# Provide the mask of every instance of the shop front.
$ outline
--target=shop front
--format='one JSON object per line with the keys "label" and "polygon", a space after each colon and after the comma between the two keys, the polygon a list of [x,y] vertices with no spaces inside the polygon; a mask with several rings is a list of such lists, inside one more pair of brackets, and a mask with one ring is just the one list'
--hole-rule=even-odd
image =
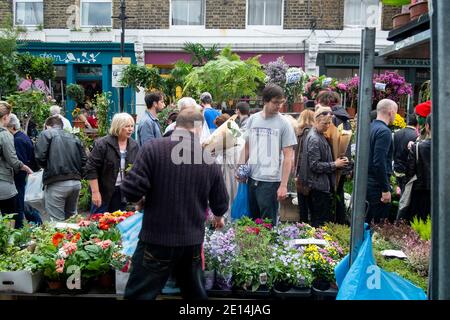
{"label": "shop front", "polygon": [[[109,112],[110,117],[119,111],[119,89],[112,87],[112,59],[115,57],[120,57],[120,43],[57,43],[32,42],[19,46],[19,52],[23,53],[27,52],[33,55],[43,57],[49,57],[53,59],[56,70],[56,79],[50,82],[51,91],[54,98],[65,110],[65,114],[67,118],[71,119],[71,114],[75,105],[73,101],[67,98],[66,87],[70,84],[78,84],[84,87],[86,99],[84,104],[89,105],[94,98],[95,94],[106,92],[111,92],[111,99],[112,101]],[[135,94],[131,89],[125,88],[124,98],[125,102],[125,111],[134,114],[136,108],[131,103]],[[131,58],[132,63],[136,63],[133,44],[125,44],[125,56]]]}
{"label": "shop front", "polygon": [[[400,75],[405,77],[406,81],[412,85],[413,89],[413,99],[412,103],[417,104],[419,99],[419,92],[422,84],[430,78],[430,59],[416,59],[394,58],[385,58],[376,56],[375,59],[375,67],[374,74],[379,74],[388,71],[395,71]],[[349,79],[359,74],[360,53],[319,53],[317,61],[317,65],[319,66],[320,74],[325,74],[330,77],[336,78],[340,80]]]}

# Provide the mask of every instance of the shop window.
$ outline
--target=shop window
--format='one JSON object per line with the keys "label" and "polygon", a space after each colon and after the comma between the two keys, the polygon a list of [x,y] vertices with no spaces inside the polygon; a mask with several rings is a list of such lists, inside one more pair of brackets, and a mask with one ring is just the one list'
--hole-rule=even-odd
{"label": "shop window", "polygon": [[185,25],[194,26],[203,26],[205,22],[204,16],[205,14],[205,0],[171,0],[171,17],[173,26],[187,26]]}
{"label": "shop window", "polygon": [[248,0],[247,6],[248,10],[248,25],[271,26],[281,26],[282,24],[283,0]]}
{"label": "shop window", "polygon": [[92,27],[97,26],[112,27],[112,18],[111,20],[112,12],[112,0],[81,0],[81,27]]}
{"label": "shop window", "polygon": [[22,26],[37,26],[43,24],[43,0],[14,0],[14,24]]}
{"label": "shop window", "polygon": [[347,80],[352,78],[359,73],[359,70],[354,68],[327,68],[326,75],[329,77],[335,78],[341,81]]}
{"label": "shop window", "polygon": [[345,0],[344,7],[344,26],[348,28],[355,28],[372,27],[381,28],[381,16],[382,8],[380,0]]}
{"label": "shop window", "polygon": [[102,68],[101,66],[83,65],[78,65],[77,68],[77,75],[80,76],[92,76],[101,77],[102,75]]}

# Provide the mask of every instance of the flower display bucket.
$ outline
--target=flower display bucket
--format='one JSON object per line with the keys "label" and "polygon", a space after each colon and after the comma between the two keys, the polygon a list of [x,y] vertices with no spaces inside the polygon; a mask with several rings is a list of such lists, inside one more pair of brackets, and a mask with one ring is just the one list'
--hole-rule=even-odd
{"label": "flower display bucket", "polygon": [[213,288],[215,281],[215,271],[213,270],[205,270],[204,273],[205,284],[205,288],[206,290],[210,290]]}

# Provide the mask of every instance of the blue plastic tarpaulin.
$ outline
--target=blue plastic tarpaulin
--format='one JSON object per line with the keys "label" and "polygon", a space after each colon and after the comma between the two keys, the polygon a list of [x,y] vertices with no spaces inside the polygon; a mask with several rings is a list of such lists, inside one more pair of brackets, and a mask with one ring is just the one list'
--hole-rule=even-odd
{"label": "blue plastic tarpaulin", "polygon": [[426,300],[427,296],[423,290],[405,279],[394,273],[388,272],[377,266],[373,255],[371,233],[366,224],[366,229],[364,235],[364,241],[352,266],[349,269],[349,254],[335,267],[336,280],[339,290],[336,300]]}
{"label": "blue plastic tarpaulin", "polygon": [[143,213],[137,211],[135,214],[121,222],[117,226],[117,227],[121,234],[122,238],[122,244],[123,248],[122,253],[131,256],[133,255],[137,245],[139,238],[138,238],[142,225]]}

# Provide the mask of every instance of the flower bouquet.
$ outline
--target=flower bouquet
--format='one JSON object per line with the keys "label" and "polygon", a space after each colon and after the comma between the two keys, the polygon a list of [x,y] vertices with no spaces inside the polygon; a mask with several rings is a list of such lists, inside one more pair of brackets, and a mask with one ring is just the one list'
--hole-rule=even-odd
{"label": "flower bouquet", "polygon": [[237,143],[237,139],[241,136],[241,132],[239,127],[235,121],[237,119],[237,115],[234,115],[231,117],[219,127],[203,142],[203,146],[211,152],[216,154],[227,149],[234,147]]}
{"label": "flower bouquet", "polygon": [[[345,156],[352,137],[352,130],[343,130],[343,124],[340,124],[337,128],[332,122],[329,128],[324,134],[330,144],[332,149],[333,159],[336,160],[341,157]],[[336,185],[338,185],[340,179],[341,173],[339,169],[336,173]]]}

